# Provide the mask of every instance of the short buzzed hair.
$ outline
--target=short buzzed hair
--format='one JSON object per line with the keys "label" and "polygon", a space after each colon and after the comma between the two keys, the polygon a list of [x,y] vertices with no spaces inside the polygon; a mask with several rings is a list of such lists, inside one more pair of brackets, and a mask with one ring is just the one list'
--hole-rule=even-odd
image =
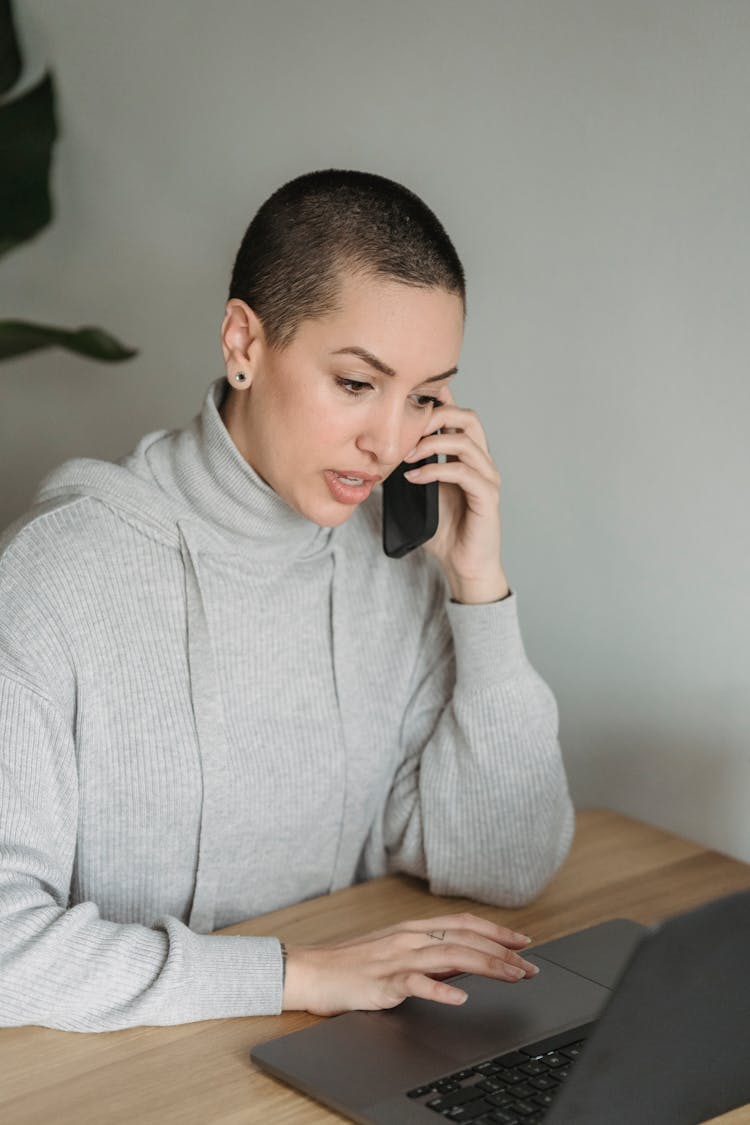
{"label": "short buzzed hair", "polygon": [[243,299],[261,320],[269,347],[281,349],[290,344],[303,320],[323,318],[336,310],[342,272],[347,270],[420,287],[437,287],[460,296],[466,313],[465,274],[453,244],[436,216],[416,194],[393,180],[374,174],[348,170],[330,169],[303,174],[280,187],[261,205],[246,231],[235,260],[228,297]]}

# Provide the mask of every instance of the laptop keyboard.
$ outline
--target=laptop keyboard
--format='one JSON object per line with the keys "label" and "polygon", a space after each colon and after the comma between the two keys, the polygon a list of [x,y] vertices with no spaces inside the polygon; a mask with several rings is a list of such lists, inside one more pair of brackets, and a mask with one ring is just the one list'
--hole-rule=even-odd
{"label": "laptop keyboard", "polygon": [[429,1109],[453,1122],[471,1122],[475,1125],[536,1125],[542,1121],[554,1098],[556,1092],[567,1077],[595,1024],[591,1022],[525,1046],[516,1051],[500,1055],[413,1089],[406,1094],[408,1098],[419,1101]]}

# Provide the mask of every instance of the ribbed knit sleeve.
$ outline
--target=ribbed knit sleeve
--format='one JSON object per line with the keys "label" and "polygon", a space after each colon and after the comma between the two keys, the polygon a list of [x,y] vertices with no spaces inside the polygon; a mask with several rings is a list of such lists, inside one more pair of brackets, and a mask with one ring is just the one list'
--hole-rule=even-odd
{"label": "ribbed knit sleeve", "polygon": [[281,962],[277,939],[196,934],[174,917],[164,916],[153,927],[104,921],[93,901],[67,907],[75,852],[77,820],[76,773],[72,739],[52,705],[27,686],[0,675],[0,1026],[34,1024],[66,1030],[101,1031],[140,1025],[167,1025],[221,1017],[279,1013],[281,1009]]}
{"label": "ribbed knit sleeve", "polygon": [[428,613],[409,705],[402,725],[401,760],[383,814],[381,830],[390,868],[427,878],[433,893],[467,896],[496,905],[519,906],[533,899],[556,872],[566,855],[572,839],[574,816],[558,741],[558,709],[552,692],[528,661],[521,638],[515,592],[497,604],[464,605],[448,602],[443,589],[437,588]]}

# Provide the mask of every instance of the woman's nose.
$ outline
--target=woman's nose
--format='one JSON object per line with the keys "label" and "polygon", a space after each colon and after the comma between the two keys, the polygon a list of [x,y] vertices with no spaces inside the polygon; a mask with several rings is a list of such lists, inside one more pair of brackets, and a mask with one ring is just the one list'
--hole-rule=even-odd
{"label": "woman's nose", "polygon": [[409,441],[402,413],[396,409],[387,411],[383,410],[372,415],[367,426],[363,431],[357,441],[358,448],[372,455],[382,467],[396,465],[401,459],[401,454],[410,447],[404,443]]}

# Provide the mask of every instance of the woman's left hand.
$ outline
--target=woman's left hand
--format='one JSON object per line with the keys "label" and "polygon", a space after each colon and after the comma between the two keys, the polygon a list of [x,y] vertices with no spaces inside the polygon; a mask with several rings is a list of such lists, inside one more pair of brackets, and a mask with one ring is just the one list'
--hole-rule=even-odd
{"label": "woman's left hand", "polygon": [[[416,485],[439,481],[439,525],[436,533],[423,548],[436,557],[446,573],[454,598],[461,602],[491,602],[505,597],[509,591],[500,560],[501,532],[499,501],[501,476],[489,452],[484,430],[475,412],[457,406],[450,390],[446,385],[437,395],[443,404],[432,411],[426,430],[408,461],[415,462],[434,454],[446,454],[448,459],[443,463],[432,463],[404,474]],[[441,435],[433,432],[439,428],[444,430]]]}

